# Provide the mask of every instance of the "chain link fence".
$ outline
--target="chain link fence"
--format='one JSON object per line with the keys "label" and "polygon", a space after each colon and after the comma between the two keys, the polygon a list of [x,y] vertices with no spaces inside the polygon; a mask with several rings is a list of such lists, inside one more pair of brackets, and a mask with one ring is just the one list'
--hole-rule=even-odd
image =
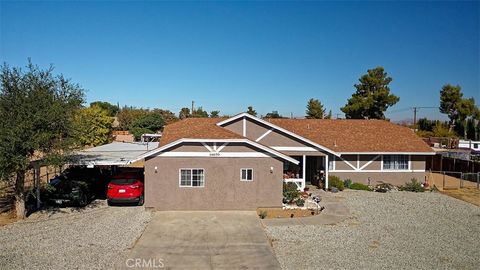
{"label": "chain link fence", "polygon": [[444,190],[452,189],[467,188],[473,188],[480,189],[480,173],[466,173],[450,171],[430,171],[427,177],[430,185],[435,186]]}

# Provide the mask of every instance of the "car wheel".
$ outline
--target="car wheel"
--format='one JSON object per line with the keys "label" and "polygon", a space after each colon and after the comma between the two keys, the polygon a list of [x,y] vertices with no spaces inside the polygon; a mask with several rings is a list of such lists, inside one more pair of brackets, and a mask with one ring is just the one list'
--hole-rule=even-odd
{"label": "car wheel", "polygon": [[88,204],[88,200],[87,196],[83,193],[82,194],[79,201],[79,206],[84,207]]}
{"label": "car wheel", "polygon": [[109,200],[107,200],[107,204],[108,206],[112,206],[112,202]]}
{"label": "car wheel", "polygon": [[144,195],[141,195],[139,199],[138,205],[141,206],[144,204]]}

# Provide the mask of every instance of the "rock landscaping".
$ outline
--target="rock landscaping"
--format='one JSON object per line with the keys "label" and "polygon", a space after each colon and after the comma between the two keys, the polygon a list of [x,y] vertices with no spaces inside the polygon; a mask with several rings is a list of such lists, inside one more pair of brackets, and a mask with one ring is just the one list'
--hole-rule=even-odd
{"label": "rock landscaping", "polygon": [[[434,192],[388,192],[384,193],[352,190],[347,189],[340,193],[327,193],[348,208],[350,213],[348,218],[334,225],[323,225],[319,223],[314,225],[301,225],[264,223],[267,234],[270,239],[277,258],[283,269],[478,269],[480,262],[478,251],[480,240],[480,207]],[[317,217],[323,217],[323,213]]]}
{"label": "rock landscaping", "polygon": [[105,201],[97,201],[84,208],[56,208],[32,214],[28,219],[0,227],[0,269],[96,269],[112,269],[127,249],[131,247],[142,233],[150,218],[150,213],[145,211],[143,207],[108,207]]}

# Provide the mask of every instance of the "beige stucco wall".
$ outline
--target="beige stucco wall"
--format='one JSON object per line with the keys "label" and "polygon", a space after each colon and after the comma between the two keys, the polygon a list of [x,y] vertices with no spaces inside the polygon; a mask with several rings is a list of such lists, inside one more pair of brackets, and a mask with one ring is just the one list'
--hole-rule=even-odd
{"label": "beige stucco wall", "polygon": [[340,177],[341,180],[350,179],[354,182],[368,184],[368,178],[370,177],[372,185],[379,183],[382,181],[388,183],[398,186],[403,185],[407,182],[410,182],[411,179],[414,178],[423,183],[424,182],[426,173],[424,172],[340,172],[330,172],[330,175],[334,175]]}
{"label": "beige stucco wall", "polygon": [[[261,158],[230,158],[208,157],[202,158],[152,157],[145,162],[145,206],[155,208],[159,210],[254,210],[259,207],[280,207],[282,203],[282,185],[283,165],[282,161],[271,157]],[[205,187],[179,187],[179,172],[180,168],[205,168]],[[253,182],[240,181],[240,168],[253,168]],[[273,166],[273,173],[269,171]],[[154,170],[157,165],[157,174]]]}
{"label": "beige stucco wall", "polygon": [[184,143],[177,145],[167,150],[170,152],[206,152],[208,151],[206,147],[200,143]]}
{"label": "beige stucco wall", "polygon": [[[359,155],[359,157],[360,163],[359,161],[360,167],[362,167],[372,160],[376,157],[377,157],[377,155]],[[381,160],[381,156],[378,156],[379,157],[375,160],[379,161]]]}
{"label": "beige stucco wall", "polygon": [[426,166],[426,156],[411,156],[411,169],[414,170],[425,170]]}
{"label": "beige stucco wall", "polygon": [[271,129],[271,128],[264,125],[260,123],[255,123],[248,119],[247,118],[246,125],[246,134],[247,138],[249,138],[253,140],[255,140],[261,136],[266,132]]}
{"label": "beige stucco wall", "polygon": [[[258,142],[267,146],[275,146],[304,147],[308,146],[309,147],[311,146],[294,138],[290,136],[274,130]],[[263,124],[254,122],[249,119],[246,119],[246,137],[251,140],[255,141],[256,140],[267,131],[271,129]],[[243,119],[239,119],[223,127],[227,129],[238,134],[243,135]]]}
{"label": "beige stucco wall", "polygon": [[[355,167],[357,167],[357,159],[359,158],[360,162],[359,163],[361,168],[377,156],[375,155],[359,155],[357,158],[357,155],[345,155],[341,157],[346,160]],[[411,165],[410,170],[425,170],[426,162],[426,156],[420,156],[412,155],[410,158]],[[382,164],[382,157],[381,155],[366,166],[363,170],[381,170]],[[344,161],[337,157],[335,160],[335,170],[354,170],[348,165]]]}
{"label": "beige stucco wall", "polygon": [[287,135],[285,135],[275,131],[273,131],[261,140],[259,142],[265,145],[270,146],[274,146],[293,147],[310,147],[310,145],[304,143],[294,138]]}
{"label": "beige stucco wall", "polygon": [[[381,162],[382,158],[381,156],[364,168],[363,171],[378,171],[376,172],[356,172],[344,162],[337,158],[335,164],[335,170],[348,170],[352,172],[342,172],[330,171],[330,175],[335,175],[341,178],[342,180],[347,179],[351,179],[352,181],[367,184],[369,176],[371,180],[371,184],[375,184],[381,181],[390,183],[396,185],[403,185],[408,182],[413,178],[417,178],[418,181],[424,182],[425,178],[425,172],[413,172],[413,170],[425,170],[425,156],[416,156],[412,155],[410,161],[411,166],[409,171],[387,172],[381,170]],[[360,168],[375,157],[375,155],[360,155]],[[341,156],[350,162],[353,166],[357,167],[357,156],[354,155]]]}
{"label": "beige stucco wall", "polygon": [[235,121],[228,124],[229,125],[224,125],[223,127],[237,134],[242,135],[243,135],[243,119],[242,118],[235,120]]}
{"label": "beige stucco wall", "polygon": [[354,170],[352,167],[348,165],[345,161],[349,161],[348,162],[355,167],[357,166],[357,156],[355,155],[344,155],[343,157],[342,155],[343,160],[338,157],[335,158],[335,169],[338,170]]}

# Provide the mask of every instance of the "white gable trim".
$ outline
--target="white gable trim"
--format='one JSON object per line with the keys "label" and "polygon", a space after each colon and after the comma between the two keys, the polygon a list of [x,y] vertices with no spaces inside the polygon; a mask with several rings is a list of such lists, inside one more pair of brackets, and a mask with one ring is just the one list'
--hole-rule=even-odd
{"label": "white gable trim", "polygon": [[379,156],[381,155],[376,155],[376,156],[365,164],[360,168],[358,169],[362,170],[367,167],[371,164],[376,160],[381,157]]}
{"label": "white gable trim", "polygon": [[259,142],[261,140],[273,131],[275,129],[271,128],[273,129],[270,129],[263,134],[254,141]]}
{"label": "white gable trim", "polygon": [[184,138],[165,145],[148,152],[138,157],[134,160],[130,161],[129,164],[161,152],[168,152],[167,149],[179,144],[187,142],[206,143],[245,143],[252,146],[262,150],[273,155],[298,165],[299,161],[296,160],[275,150],[255,142],[251,141],[247,139],[192,139]]}
{"label": "white gable trim", "polygon": [[241,118],[245,121],[246,117],[254,121],[261,123],[281,132],[307,143],[325,151],[334,155],[339,156],[339,154],[332,150],[328,148],[318,144],[312,141],[280,127],[269,122],[251,115],[247,113],[241,113],[237,115],[225,120],[218,123],[217,124],[218,126],[222,126],[229,123]]}

